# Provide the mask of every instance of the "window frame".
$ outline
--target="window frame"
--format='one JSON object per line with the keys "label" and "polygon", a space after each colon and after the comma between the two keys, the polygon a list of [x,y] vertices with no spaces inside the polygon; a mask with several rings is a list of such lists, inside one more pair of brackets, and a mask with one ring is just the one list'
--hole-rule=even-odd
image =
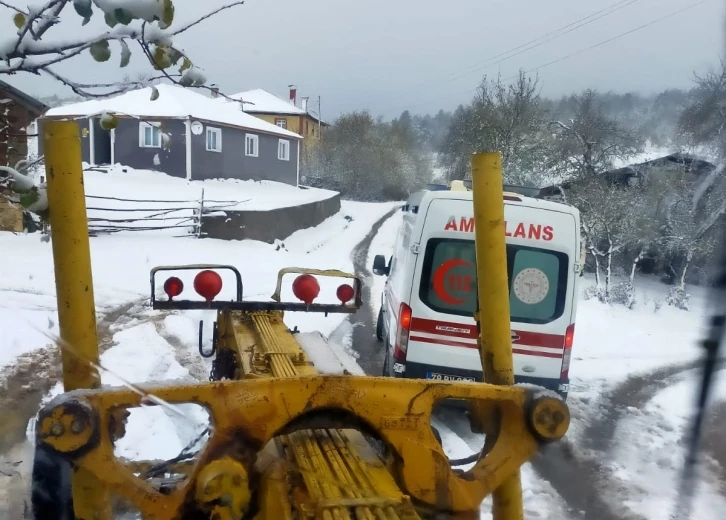
{"label": "window frame", "polygon": [[287,129],[287,119],[285,118],[276,118],[275,121],[275,125],[283,129]]}
{"label": "window frame", "polygon": [[[247,133],[245,135],[245,156],[250,157],[259,157],[259,135],[255,134]],[[251,139],[254,144],[254,153],[250,153],[248,144]]]}
{"label": "window frame", "polygon": [[[161,123],[154,123],[143,121],[139,121],[139,147],[144,148],[161,149],[162,147],[161,129],[160,128]],[[145,131],[147,128],[151,129],[151,144],[146,144],[145,135],[146,135]],[[158,144],[154,144],[153,141],[154,131],[152,130],[156,128]]]}
{"label": "window frame", "polygon": [[[207,126],[205,132],[205,145],[206,151],[221,153],[222,151],[222,128]],[[217,148],[210,148],[210,143],[209,138],[210,134],[216,135],[216,140]]]}
{"label": "window frame", "polygon": [[[559,259],[555,306],[554,313],[546,319],[511,316],[510,308],[510,322],[542,325],[554,322],[562,317],[567,306],[567,298],[569,275],[569,255],[562,251],[507,243],[507,263],[508,295],[512,290],[512,274],[517,250],[526,250],[551,254]],[[422,304],[435,312],[460,316],[472,317],[474,313],[467,310],[461,310],[439,307],[431,303],[428,297],[429,289],[433,272],[433,262],[436,246],[440,243],[467,243],[474,247],[474,242],[470,240],[438,237],[427,240],[421,270],[418,291],[418,297]],[[476,277],[471,281],[476,284]]]}
{"label": "window frame", "polygon": [[[284,139],[278,139],[278,160],[289,161],[290,159],[290,140]],[[286,154],[281,154],[282,149],[286,150]],[[283,155],[283,157],[280,156]]]}

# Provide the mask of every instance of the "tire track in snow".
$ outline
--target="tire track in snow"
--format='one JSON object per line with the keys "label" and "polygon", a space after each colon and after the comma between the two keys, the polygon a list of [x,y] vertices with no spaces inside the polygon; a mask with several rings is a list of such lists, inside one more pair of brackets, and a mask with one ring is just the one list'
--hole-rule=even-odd
{"label": "tire track in snow", "polygon": [[351,254],[355,272],[362,280],[362,295],[363,305],[356,313],[350,316],[329,335],[339,341],[349,332],[351,325],[353,329],[353,348],[359,354],[358,363],[367,374],[380,375],[383,363],[383,348],[377,341],[375,337],[375,319],[369,304],[372,300],[370,279],[373,275],[367,266],[370,246],[383,223],[391,217],[400,207],[394,207],[374,223],[366,237],[356,245]]}
{"label": "tire track in snow", "polygon": [[[29,421],[36,415],[45,396],[61,379],[60,351],[53,343],[19,356],[13,364],[5,366],[0,373],[0,408],[3,412],[3,420],[0,424],[0,518],[26,518],[29,510],[28,499],[33,456],[33,444],[27,440],[27,429]],[[97,323],[97,331],[100,353],[113,346],[113,336],[117,327],[139,317],[139,311],[131,312],[134,307],[141,307],[147,298],[143,298],[113,308],[103,314]]]}
{"label": "tire track in snow", "polygon": [[[631,511],[615,498],[631,484],[621,482],[607,467],[611,453],[618,440],[615,436],[618,426],[630,408],[642,408],[662,390],[679,380],[680,376],[699,367],[700,360],[665,366],[645,374],[634,375],[604,394],[591,422],[585,429],[581,445],[577,446],[566,437],[563,441],[546,447],[531,461],[539,476],[549,481],[579,518],[590,520],[646,520]],[[718,370],[726,368],[722,362]]]}

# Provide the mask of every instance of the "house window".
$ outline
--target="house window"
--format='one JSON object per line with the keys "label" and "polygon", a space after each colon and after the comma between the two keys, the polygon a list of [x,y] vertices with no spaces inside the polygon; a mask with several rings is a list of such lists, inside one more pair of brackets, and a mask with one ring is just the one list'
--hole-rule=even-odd
{"label": "house window", "polygon": [[159,123],[155,123],[139,122],[139,147],[157,148],[161,148],[161,138],[159,126]]}
{"label": "house window", "polygon": [[209,151],[222,152],[222,132],[220,128],[207,127],[206,132],[206,150]]}
{"label": "house window", "polygon": [[285,129],[287,128],[287,120],[284,118],[279,118],[275,119],[275,124],[279,127]]}
{"label": "house window", "polygon": [[246,134],[245,145],[245,156],[258,157],[259,147],[258,148],[259,136],[252,134]]}
{"label": "house window", "polygon": [[288,140],[280,139],[278,143],[278,159],[280,160],[289,161],[290,157],[290,143]]}

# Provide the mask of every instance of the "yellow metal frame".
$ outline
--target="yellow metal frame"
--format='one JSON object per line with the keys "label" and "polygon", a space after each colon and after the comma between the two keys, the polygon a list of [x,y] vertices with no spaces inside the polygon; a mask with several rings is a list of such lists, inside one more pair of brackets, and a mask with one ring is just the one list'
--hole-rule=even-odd
{"label": "yellow metal frame", "polygon": [[[563,402],[555,397],[536,396],[536,390],[480,384],[453,383],[346,376],[317,376],[259,379],[149,389],[156,398],[171,404],[192,403],[202,405],[209,411],[214,432],[190,475],[189,484],[194,490],[200,474],[208,464],[233,454],[237,460],[246,461],[245,473],[253,473],[258,453],[275,437],[296,431],[330,427],[356,429],[368,432],[383,440],[393,453],[393,472],[403,489],[417,502],[434,510],[459,513],[476,511],[484,498],[508,480],[536,451],[540,443],[558,438],[566,419],[563,414],[556,423],[551,423],[554,414],[544,414],[542,410],[563,410]],[[114,410],[144,405],[144,397],[134,390],[71,391],[45,407],[38,421],[38,440],[72,460],[75,467],[83,469],[94,481],[86,483],[95,496],[103,496],[112,491],[133,503],[151,519],[174,518],[187,501],[187,485],[165,496],[134,475],[113,453]],[[431,414],[435,403],[443,399],[464,399],[495,406],[500,412],[499,437],[492,450],[465,475],[455,473],[430,427]],[[79,519],[106,518],[98,515],[98,503],[94,501],[73,501]],[[543,432],[552,438],[535,437],[535,432]],[[549,422],[539,425],[546,415]]]}
{"label": "yellow metal frame", "polygon": [[[65,388],[68,392],[51,401],[39,414],[36,441],[73,464],[72,490],[75,513],[80,520],[105,520],[111,517],[111,495],[122,497],[134,504],[147,519],[197,518],[200,514],[221,520],[240,520],[256,503],[255,519],[292,519],[293,510],[301,517],[335,520],[350,518],[350,508],[358,518],[417,518],[410,504],[425,512],[465,517],[476,515],[483,497],[494,491],[494,520],[522,519],[521,488],[518,471],[542,443],[562,438],[569,424],[569,413],[563,400],[513,385],[505,254],[501,170],[498,153],[475,156],[472,163],[479,299],[480,346],[486,384],[455,383],[317,374],[284,325],[281,311],[263,312],[219,310],[220,348],[234,352],[238,380],[172,387],[157,387],[143,391],[121,389],[97,390],[99,379],[93,368],[98,356],[91,271],[78,126],[75,122],[49,121],[44,126],[50,217],[58,297]],[[194,464],[179,471],[189,478],[166,494],[134,475],[147,463],[126,464],[113,455],[113,442],[119,432],[119,421],[127,408],[163,403],[199,403],[211,413],[210,439]],[[465,475],[453,471],[429,424],[434,405],[442,399],[464,399],[473,404],[475,422],[488,434],[485,455]],[[358,430],[383,440],[389,456],[366,463],[362,455],[368,446],[362,435],[346,437],[347,428]],[[298,480],[316,492],[317,500],[299,494]],[[144,396],[153,390],[153,399]]]}

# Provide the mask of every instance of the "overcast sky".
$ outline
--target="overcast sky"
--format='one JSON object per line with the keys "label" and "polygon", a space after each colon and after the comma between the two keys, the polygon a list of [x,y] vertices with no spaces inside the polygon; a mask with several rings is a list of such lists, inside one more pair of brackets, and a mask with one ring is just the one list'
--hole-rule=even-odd
{"label": "overcast sky", "polygon": [[[449,110],[470,99],[483,74],[510,78],[520,68],[531,70],[582,50],[579,54],[538,69],[545,95],[558,96],[585,88],[650,93],[671,87],[690,87],[693,71],[704,71],[717,64],[724,48],[724,0],[712,0],[593,49],[586,48],[699,2],[692,0],[247,0],[246,4],[216,16],[176,40],[206,72],[210,82],[217,83],[226,94],[261,87],[285,98],[288,84],[295,83],[301,96],[310,96],[313,106],[321,95],[323,117],[332,118],[344,111],[366,108],[389,119],[407,108],[416,113],[434,113],[441,108]],[[99,64],[81,56],[57,70],[85,82],[110,80],[149,69],[136,50],[130,67],[120,71],[117,54],[107,63]],[[49,79],[28,74],[1,78],[35,95],[68,94]],[[62,38],[104,28],[101,15],[83,29],[80,18],[71,10],[60,25],[48,34],[48,38]],[[177,23],[200,15],[211,8],[228,2],[221,0],[175,0]],[[13,31],[9,13],[0,5],[0,35]],[[572,24],[608,7],[613,12],[579,28]]]}

